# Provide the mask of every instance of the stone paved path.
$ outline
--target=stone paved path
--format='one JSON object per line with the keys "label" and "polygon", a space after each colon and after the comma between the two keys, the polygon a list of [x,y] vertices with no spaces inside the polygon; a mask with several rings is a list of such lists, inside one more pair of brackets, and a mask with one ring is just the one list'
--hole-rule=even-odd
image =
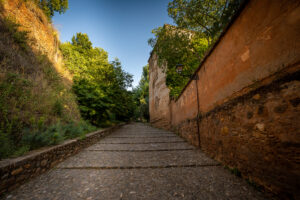
{"label": "stone paved path", "polygon": [[6,199],[20,199],[25,200],[29,199],[70,200],[85,199],[89,200],[96,199],[102,200],[119,199],[147,199],[151,200],[180,199],[264,199],[263,195],[256,191],[243,180],[231,174],[215,161],[207,157],[204,153],[185,142],[179,137],[172,133],[153,128],[144,124],[133,123],[125,126],[93,145],[76,155],[66,160],[50,171],[30,181],[6,196]]}

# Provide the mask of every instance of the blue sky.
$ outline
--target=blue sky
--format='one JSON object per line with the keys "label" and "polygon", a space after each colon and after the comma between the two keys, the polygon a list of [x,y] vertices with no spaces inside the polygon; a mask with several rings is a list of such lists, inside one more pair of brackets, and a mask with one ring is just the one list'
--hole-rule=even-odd
{"label": "blue sky", "polygon": [[59,15],[57,12],[53,19],[53,23],[60,33],[61,42],[70,41],[72,36],[78,32],[87,33],[94,46],[101,47],[109,53],[109,59],[110,61],[117,57],[119,58],[125,71],[126,71],[134,75],[134,86],[138,85],[142,71],[142,67],[146,65],[150,54],[151,48],[147,43],[147,40],[152,37],[151,30],[166,23],[172,24],[172,19],[168,17],[167,11],[167,7],[169,0],[69,0],[69,8],[65,14]]}

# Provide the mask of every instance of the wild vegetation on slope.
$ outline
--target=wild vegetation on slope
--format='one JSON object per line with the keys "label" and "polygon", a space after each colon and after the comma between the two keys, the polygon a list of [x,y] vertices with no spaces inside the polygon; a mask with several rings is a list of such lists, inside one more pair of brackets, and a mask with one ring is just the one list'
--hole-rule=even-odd
{"label": "wild vegetation on slope", "polygon": [[[166,25],[153,30],[154,38],[149,39],[148,43],[153,47],[153,53],[156,53],[160,66],[167,64],[166,75],[167,73],[167,78],[166,83],[170,90],[170,96],[174,98],[178,97],[182,90],[189,80],[191,76],[200,64],[206,52],[214,43],[230,20],[232,16],[238,9],[242,1],[242,0],[178,0],[173,0],[168,5],[168,15],[172,18],[177,26]],[[176,73],[176,65],[178,64],[184,65],[184,69],[181,75]]]}
{"label": "wild vegetation on slope", "polygon": [[[30,32],[25,30],[21,25],[17,24],[13,16],[8,16],[4,15],[4,7],[1,3],[0,30],[0,159],[13,155],[20,155],[29,150],[39,147],[58,143],[65,139],[79,136],[94,129],[93,127],[82,121],[80,115],[76,101],[75,96],[66,80],[56,70],[53,64],[49,59],[47,54],[42,53],[33,48],[38,45],[36,39],[30,36]],[[31,9],[39,9],[33,7],[31,3]]]}

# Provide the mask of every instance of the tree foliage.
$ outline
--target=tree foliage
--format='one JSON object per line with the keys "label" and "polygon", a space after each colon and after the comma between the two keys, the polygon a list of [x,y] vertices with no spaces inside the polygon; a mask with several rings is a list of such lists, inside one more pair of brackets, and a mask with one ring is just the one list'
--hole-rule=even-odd
{"label": "tree foliage", "polygon": [[68,8],[68,0],[32,0],[34,1],[39,5],[42,10],[43,8],[43,12],[44,11],[48,18],[50,18],[54,16],[55,12],[58,12],[60,14],[65,13]]}
{"label": "tree foliage", "polygon": [[[166,83],[170,90],[170,97],[177,97],[180,93],[183,88],[188,81],[190,76],[194,73],[195,69],[199,66],[202,58],[208,47],[208,43],[206,39],[196,32],[191,31],[173,26],[169,25],[152,30],[155,36],[156,37],[149,40],[149,44],[153,46],[153,52],[157,54],[158,60],[160,66],[167,65],[166,74],[167,74]],[[184,66],[183,76],[176,73],[176,64],[183,64]]]}
{"label": "tree foliage", "polygon": [[135,88],[133,90],[133,96],[135,104],[135,112],[134,114],[136,119],[138,120],[145,121],[149,121],[149,65],[147,65],[143,67],[143,71],[139,85]]}
{"label": "tree foliage", "polygon": [[87,34],[77,33],[72,39],[72,43],[63,43],[60,47],[64,57],[66,66],[74,76],[73,90],[77,96],[80,110],[83,117],[95,125],[102,126],[109,125],[110,122],[118,120],[123,121],[129,120],[133,114],[134,104],[132,96],[130,91],[126,89],[131,86],[133,80],[131,75],[123,70],[120,62],[117,58],[112,62],[108,62],[108,56],[107,52],[100,48],[93,48]]}
{"label": "tree foliage", "polygon": [[92,44],[87,35],[88,34],[77,33],[76,38],[74,35],[72,38],[72,45],[79,46],[84,50],[88,50],[92,48]]}
{"label": "tree foliage", "polygon": [[168,13],[171,18],[173,18],[174,22],[180,27],[195,31],[201,33],[205,34],[206,38],[208,39],[209,43],[214,39],[215,39],[228,23],[230,21],[231,17],[237,10],[242,0],[174,0],[168,4]]}

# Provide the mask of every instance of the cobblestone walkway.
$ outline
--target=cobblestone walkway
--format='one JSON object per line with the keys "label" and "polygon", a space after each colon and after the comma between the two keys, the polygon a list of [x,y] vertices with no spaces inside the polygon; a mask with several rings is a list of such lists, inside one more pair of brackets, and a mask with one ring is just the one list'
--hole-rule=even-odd
{"label": "cobblestone walkway", "polygon": [[262,195],[251,187],[243,180],[231,174],[215,161],[206,156],[201,151],[186,143],[184,140],[172,133],[153,128],[143,124],[134,123],[124,126],[110,135],[76,155],[64,161],[55,168],[23,185],[16,190],[6,196],[6,199],[20,199],[25,200],[29,199],[70,200],[85,199],[89,200],[96,199],[102,200],[119,199],[128,199],[132,200],[139,199],[160,200],[171,199],[201,199],[205,200],[212,199],[265,199]]}

